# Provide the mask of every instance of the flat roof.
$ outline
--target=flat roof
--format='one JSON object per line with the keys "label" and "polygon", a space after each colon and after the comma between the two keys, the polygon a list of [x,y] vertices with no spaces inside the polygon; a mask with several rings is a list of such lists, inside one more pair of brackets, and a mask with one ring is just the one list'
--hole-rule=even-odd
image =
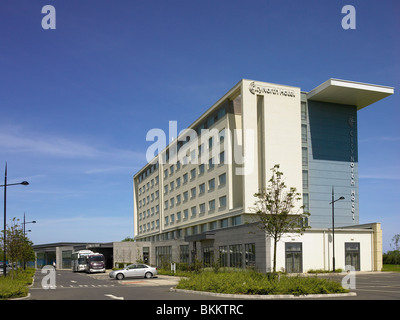
{"label": "flat roof", "polygon": [[340,104],[353,105],[359,110],[384,98],[394,93],[394,88],[392,87],[350,81],[331,78],[312,90],[307,95],[307,99],[310,100],[334,103]]}

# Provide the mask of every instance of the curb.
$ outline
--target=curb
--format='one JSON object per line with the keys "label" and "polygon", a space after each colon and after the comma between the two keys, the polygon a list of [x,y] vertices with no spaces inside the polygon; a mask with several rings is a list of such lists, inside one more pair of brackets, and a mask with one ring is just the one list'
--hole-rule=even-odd
{"label": "curb", "polygon": [[213,293],[214,292],[197,291],[193,290],[177,289],[175,287],[171,287],[170,290],[172,292],[178,292],[194,294],[202,295],[206,295],[219,297],[226,298],[247,299],[251,299],[255,300],[259,299],[263,300],[278,299],[302,299],[325,298],[336,298],[354,296],[358,295],[354,292],[347,293],[325,294],[319,294],[299,295],[301,296],[293,295],[255,295],[235,294]]}

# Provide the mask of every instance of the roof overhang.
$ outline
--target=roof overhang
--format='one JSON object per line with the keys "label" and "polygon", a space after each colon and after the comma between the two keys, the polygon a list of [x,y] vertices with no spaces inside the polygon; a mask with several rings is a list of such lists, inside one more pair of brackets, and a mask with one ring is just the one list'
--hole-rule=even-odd
{"label": "roof overhang", "polygon": [[314,89],[307,94],[307,99],[310,100],[357,106],[357,111],[388,96],[394,94],[394,88],[385,86],[349,81],[345,80],[333,79],[331,78]]}

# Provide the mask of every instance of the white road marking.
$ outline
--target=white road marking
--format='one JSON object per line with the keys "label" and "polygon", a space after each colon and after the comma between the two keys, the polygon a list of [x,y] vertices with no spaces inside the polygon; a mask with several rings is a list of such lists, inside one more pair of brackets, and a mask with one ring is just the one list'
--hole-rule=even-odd
{"label": "white road marking", "polygon": [[112,299],[120,300],[124,300],[124,297],[119,297],[109,294],[105,294],[105,296],[107,296],[111,298]]}

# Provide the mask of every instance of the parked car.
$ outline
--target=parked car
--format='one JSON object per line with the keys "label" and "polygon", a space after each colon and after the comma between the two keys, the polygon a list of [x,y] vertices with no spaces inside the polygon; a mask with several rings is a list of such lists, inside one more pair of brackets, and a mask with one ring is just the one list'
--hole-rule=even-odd
{"label": "parked car", "polygon": [[111,278],[115,278],[119,280],[121,280],[125,278],[126,277],[144,277],[149,279],[150,278],[156,275],[157,275],[157,269],[153,267],[143,264],[131,264],[121,270],[116,270],[109,273],[109,277]]}

